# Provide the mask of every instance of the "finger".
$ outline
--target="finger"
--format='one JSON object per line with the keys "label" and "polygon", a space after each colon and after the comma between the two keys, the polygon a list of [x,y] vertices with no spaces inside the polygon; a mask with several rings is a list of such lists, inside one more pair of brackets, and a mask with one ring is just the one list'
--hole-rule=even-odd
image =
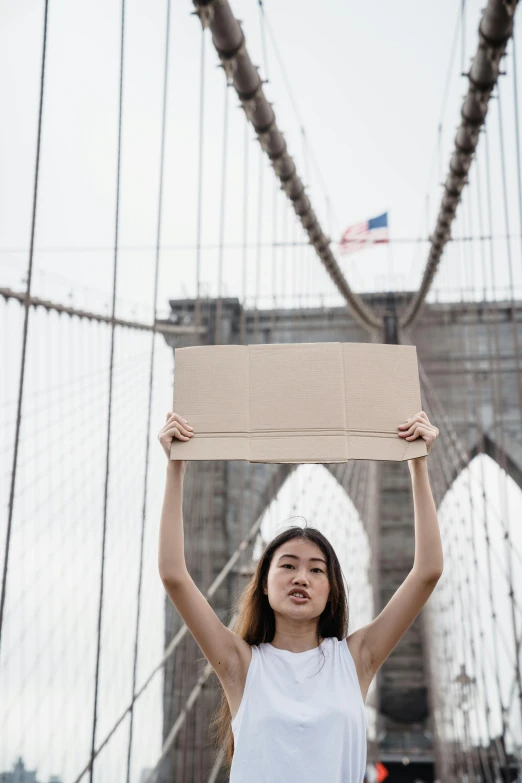
{"label": "finger", "polygon": [[434,430],[434,428],[423,425],[417,425],[414,433],[406,438],[406,440],[412,440],[422,436],[426,440],[433,442],[436,436]]}
{"label": "finger", "polygon": [[171,437],[176,437],[181,439],[185,439],[187,440],[192,437],[192,433],[191,433],[186,430],[182,431],[178,425],[171,427],[165,431],[165,435]]}
{"label": "finger", "polygon": [[193,433],[183,429],[180,425],[173,425],[173,427],[169,429],[174,433],[174,436],[176,436],[175,433],[178,433],[180,437],[182,437],[189,438],[193,436]]}
{"label": "finger", "polygon": [[186,435],[189,434],[193,434],[192,428],[189,429],[190,425],[186,425],[182,424],[175,419],[171,419],[170,421],[166,423],[162,429],[161,429],[159,434],[160,436],[165,433],[173,427],[178,427],[182,433]]}
{"label": "finger", "polygon": [[421,426],[428,428],[434,435],[439,434],[437,430],[433,425],[425,423],[424,420],[420,420],[420,421],[413,423],[407,431],[399,432],[399,435],[404,437],[413,435],[418,427]]}
{"label": "finger", "polygon": [[420,426],[421,422],[413,422],[410,427],[406,430],[402,432],[398,433],[403,437],[410,436],[414,433],[417,427]]}
{"label": "finger", "polygon": [[192,429],[191,425],[189,425],[186,419],[181,416],[181,415],[174,412],[174,413],[170,414],[170,420],[167,421],[167,424],[171,424],[174,422],[178,422],[183,425]]}
{"label": "finger", "polygon": [[187,441],[191,438],[181,435],[176,432],[170,431],[169,433],[165,434],[164,438],[162,438],[161,442],[170,445],[174,439]]}
{"label": "finger", "polygon": [[425,433],[425,428],[420,425],[417,425],[413,430],[411,434],[406,437],[406,440],[412,440],[416,439],[420,436],[423,436],[424,431]]}
{"label": "finger", "polygon": [[400,425],[399,424],[399,428],[404,429],[402,428],[407,428],[413,425],[413,424],[422,420],[421,415],[420,413],[413,416],[406,420],[407,421]]}
{"label": "finger", "polygon": [[189,435],[193,435],[193,431],[189,430],[185,425],[175,422],[170,426],[175,427],[177,427],[181,433],[187,436]]}
{"label": "finger", "polygon": [[172,412],[168,412],[166,415],[166,422],[168,422],[170,417],[173,415]]}
{"label": "finger", "polygon": [[178,425],[175,423],[171,426],[166,426],[160,434],[160,439],[166,439],[171,438],[176,435],[180,435],[182,434],[186,437],[188,437],[189,433],[181,433]]}

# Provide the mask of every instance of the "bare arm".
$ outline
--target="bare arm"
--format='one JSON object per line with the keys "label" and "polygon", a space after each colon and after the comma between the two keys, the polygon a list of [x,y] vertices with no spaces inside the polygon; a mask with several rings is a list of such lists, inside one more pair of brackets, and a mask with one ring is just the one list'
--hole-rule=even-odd
{"label": "bare arm", "polygon": [[184,552],[184,537],[182,507],[183,491],[183,485],[186,463],[169,459],[166,472],[166,482],[160,523],[158,557],[158,567],[161,578],[173,581],[186,575],[187,571]]}
{"label": "bare arm", "polygon": [[[431,490],[428,473],[427,456],[408,461],[412,482],[415,521],[415,553],[413,567],[404,581],[378,616],[370,623],[360,630],[361,642],[361,654],[364,658],[366,669],[372,678],[415,619],[433,591],[442,573],[443,565],[443,554],[436,509]],[[439,431],[430,424],[426,414],[420,413],[405,426],[403,437],[408,440],[412,440],[419,436],[425,438],[429,450]]]}
{"label": "bare arm", "polygon": [[421,578],[427,581],[438,580],[442,574],[443,566],[443,552],[436,509],[429,480],[427,456],[409,461],[413,493],[415,528],[415,552],[413,568]]}
{"label": "bare arm", "polygon": [[195,583],[187,570],[184,552],[184,538],[182,505],[184,476],[186,467],[185,461],[170,460],[170,447],[173,437],[188,441],[192,437],[190,425],[177,414],[168,414],[167,422],[158,435],[168,459],[165,489],[160,525],[158,556],[158,568],[165,590],[197,643],[223,684],[237,677],[237,666],[241,651],[244,655],[250,648],[246,642],[223,624]]}

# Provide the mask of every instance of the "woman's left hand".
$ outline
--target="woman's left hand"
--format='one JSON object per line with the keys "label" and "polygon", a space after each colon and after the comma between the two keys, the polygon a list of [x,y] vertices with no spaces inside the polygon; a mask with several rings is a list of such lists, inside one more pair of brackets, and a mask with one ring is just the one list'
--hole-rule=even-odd
{"label": "woman's left hand", "polygon": [[425,412],[421,412],[410,418],[403,424],[399,426],[399,436],[408,441],[412,441],[420,437],[425,440],[428,453],[439,433],[439,429],[431,424]]}

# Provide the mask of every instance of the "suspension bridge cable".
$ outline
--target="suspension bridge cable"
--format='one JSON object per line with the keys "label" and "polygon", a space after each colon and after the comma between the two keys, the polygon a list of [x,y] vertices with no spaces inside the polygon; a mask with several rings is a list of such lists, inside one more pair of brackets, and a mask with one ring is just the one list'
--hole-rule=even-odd
{"label": "suspension bridge cable", "polygon": [[195,323],[197,329],[201,324],[201,304],[200,300],[201,292],[201,261],[202,213],[203,185],[204,145],[204,121],[205,77],[205,27],[202,23],[200,51],[200,89],[198,143],[198,164],[197,209],[196,242],[196,282]]}
{"label": "suspension bridge cable", "polygon": [[465,54],[466,32],[466,0],[461,0],[460,18],[461,38],[461,72],[464,73],[465,69]]}
{"label": "suspension bridge cable", "polygon": [[262,16],[264,24],[268,30],[274,52],[280,68],[291,105],[298,123],[303,143],[303,159],[307,181],[311,184],[309,165],[309,161],[312,161],[313,168],[323,194],[325,200],[327,221],[328,221],[328,232],[331,233],[333,228],[332,223],[332,216],[335,220],[337,234],[340,234],[340,226],[338,217],[332,207],[332,203],[319,165],[314,151],[312,147],[309,143],[304,122],[296,101],[295,97],[287,72],[285,64],[280,52],[273,29],[268,18],[264,4],[262,6]]}
{"label": "suspension bridge cable", "polygon": [[[310,182],[309,170],[307,156],[311,158],[314,166],[315,172],[327,204],[331,207],[331,203],[323,177],[312,149],[308,142],[304,121],[300,111],[295,97],[284,61],[280,52],[272,26],[267,15],[263,0],[258,0],[260,8],[262,24],[261,27],[263,37],[265,70],[266,73],[268,62],[266,50],[265,35],[265,29],[268,30],[271,42],[283,79],[292,108],[298,123],[303,142],[303,149],[304,153],[303,157],[305,168],[305,173],[308,181]],[[338,223],[337,216],[335,221]]]}
{"label": "suspension bridge cable", "polygon": [[[130,783],[131,761],[134,721],[134,711],[133,707],[136,690],[138,654],[141,615],[145,530],[147,513],[151,428],[155,356],[156,334],[154,329],[152,335],[150,353],[148,397],[147,417],[145,443],[145,453],[140,541],[139,566],[138,574],[135,637],[133,656],[132,683],[132,702],[130,712],[130,719],[127,756],[127,767],[126,782]],[[155,326],[157,319],[157,312],[163,209],[164,181],[164,171],[168,86],[171,1],[167,0],[166,6],[164,64],[163,75],[163,91],[160,148],[157,225],[156,232],[156,243],[152,313],[152,321]]]}
{"label": "suspension bridge cable", "polygon": [[242,293],[240,331],[240,343],[246,345],[246,320],[247,292],[248,230],[248,214],[249,202],[248,198],[249,190],[249,122],[245,116],[243,144],[243,204],[242,227]]}
{"label": "suspension bridge cable", "polygon": [[281,182],[285,192],[328,273],[353,313],[354,318],[370,333],[381,328],[381,321],[358,295],[350,287],[330,248],[328,240],[313,209],[302,182],[297,173],[295,164],[288,153],[285,138],[277,126],[274,111],[266,99],[260,77],[252,63],[245,44],[245,38],[240,25],[234,17],[228,1],[212,2],[211,6],[202,0],[193,0],[202,24],[211,28],[214,44],[225,70],[230,76],[247,116],[256,130],[261,146],[268,155],[271,163]]}
{"label": "suspension bridge cable", "polygon": [[513,97],[514,115],[515,137],[516,152],[517,168],[517,185],[518,201],[519,223],[520,236],[522,237],[522,161],[520,137],[519,114],[519,98],[518,93],[517,70],[516,45],[516,39],[513,35],[512,42],[513,74]]}
{"label": "suspension bridge cable", "polygon": [[266,79],[269,82],[269,76],[268,61],[266,39],[266,21],[263,0],[258,0],[258,4],[259,8],[261,40],[262,44],[263,58],[263,65],[265,73]]}
{"label": "suspension bridge cable", "polygon": [[[203,686],[213,671],[212,666],[208,662],[202,673],[193,687],[182,709],[178,715],[164,742],[160,756],[154,768],[147,778],[145,783],[152,783],[157,780],[161,762],[165,759],[175,740],[186,720],[202,690]],[[231,630],[238,616],[234,614],[227,626]]]}
{"label": "suspension bridge cable", "polygon": [[[516,374],[518,397],[518,409],[519,421],[522,426],[522,378],[518,329],[516,318],[516,309],[514,305],[514,292],[511,245],[511,241],[507,240],[507,254],[511,299],[511,318],[513,329],[513,338],[516,360]],[[507,550],[508,566],[510,573],[510,584],[511,618],[515,649],[515,670],[518,688],[519,704],[522,726],[522,674],[520,666],[520,645],[516,617],[514,610],[514,594],[512,578],[511,548],[509,540],[509,518],[508,521],[508,530],[505,537]],[[507,186],[504,141],[500,90],[497,103],[498,107],[499,137],[500,149],[503,199],[505,226],[509,229]],[[522,215],[522,202],[519,202],[519,214]],[[520,179],[520,168],[518,174]],[[509,230],[505,233],[509,235]]]}
{"label": "suspension bridge cable", "polygon": [[508,4],[501,0],[488,0],[479,27],[479,41],[477,50],[468,75],[469,89],[462,106],[461,114],[462,118],[455,140],[455,148],[450,162],[449,171],[444,187],[445,191],[442,198],[430,250],[419,289],[409,304],[400,321],[402,328],[411,327],[419,317],[427,295],[438,269],[443,252],[451,232],[451,228],[477,145],[479,132],[485,121],[491,94],[498,79],[501,59],[504,55],[507,43],[512,34],[514,14],[517,6],[516,0]]}
{"label": "suspension bridge cable", "polygon": [[[454,460],[455,456],[452,446],[451,437],[448,441],[448,447],[447,452],[449,457],[453,456],[451,463],[452,468],[448,469],[448,465],[447,461],[440,461],[441,470],[446,484],[446,489],[452,485],[455,474],[455,464]],[[440,403],[434,391],[426,381],[424,386],[429,411],[433,404],[438,410]],[[498,625],[498,617],[493,616],[493,620],[497,627],[498,634],[504,643],[506,654],[510,654],[509,645],[504,635],[502,627]],[[495,556],[499,570],[502,570],[502,560],[495,551],[490,540],[488,542],[488,551]],[[439,409],[438,413],[439,419],[445,429],[447,435],[451,429],[451,424],[442,416]],[[457,497],[456,502],[459,509],[459,513],[462,517],[460,502]],[[501,572],[507,583],[509,579],[507,572]],[[522,615],[522,607],[517,605],[518,610]],[[461,467],[467,468],[467,463]],[[441,434],[445,431],[441,429]]]}
{"label": "suspension bridge cable", "polygon": [[272,231],[271,276],[272,297],[271,320],[271,335],[274,335],[276,323],[278,319],[277,286],[277,258],[278,256],[276,243],[278,228],[278,191],[275,179],[273,185],[272,208]]}
{"label": "suspension bridge cable", "polygon": [[229,134],[228,132],[229,110],[229,84],[227,79],[225,82],[224,105],[223,143],[222,154],[221,189],[221,196],[219,226],[218,278],[218,292],[216,306],[215,329],[214,341],[216,345],[220,345],[222,340],[222,312],[223,278],[224,244],[225,234],[226,208],[227,183]]}
{"label": "suspension bridge cable", "polygon": [[[471,438],[472,416],[478,429],[477,438],[477,451],[484,451],[484,434],[482,418],[482,408],[479,404],[476,380],[476,374],[472,372],[470,380],[468,375],[468,386],[471,379],[471,394],[472,403],[470,407],[470,399],[469,390],[465,393],[468,437],[468,453],[472,450]],[[478,578],[479,568],[476,543],[477,535],[475,524],[475,506],[471,486],[471,469],[468,467],[467,476],[468,504],[470,509],[471,533],[469,540],[472,550],[473,563],[474,567],[475,596],[478,596],[480,583]],[[481,670],[485,704],[485,711],[486,729],[489,741],[491,741],[492,733],[490,723],[490,709],[483,654],[481,661]],[[477,345],[475,329],[466,324],[464,333],[467,353],[477,350]],[[487,527],[487,520],[488,508],[486,500],[484,466],[481,459],[481,494],[484,519]],[[476,173],[476,182],[478,199],[479,221],[481,221],[482,212],[480,194],[480,173],[477,166]],[[482,623],[482,613],[477,611],[480,642],[484,645],[485,638]],[[468,259],[468,266],[471,276],[473,273],[473,266],[472,259]],[[473,644],[472,651],[475,671],[476,669],[475,648]],[[483,268],[485,260],[484,246],[481,244]],[[500,705],[502,710],[502,696],[499,688]],[[471,219],[471,208],[468,212],[469,221]],[[485,292],[485,278],[483,274],[483,284]],[[489,765],[484,765],[485,769],[489,772]],[[498,761],[502,764],[502,760],[499,754]]]}
{"label": "suspension bridge cable", "polygon": [[[493,607],[491,617],[493,624],[496,628],[495,638],[498,633],[503,642],[506,652],[509,651],[509,646],[505,638],[497,616]],[[453,624],[454,627],[464,627],[469,618],[469,612],[464,612],[463,604],[461,603],[460,615]],[[479,614],[476,601],[482,606],[482,603],[477,595],[472,597],[468,582],[468,578],[465,579],[468,586],[468,599],[470,606],[474,608],[476,616]],[[460,542],[455,531],[454,532],[455,550],[461,552],[470,550],[468,542]],[[465,521],[458,496],[454,501],[457,508],[457,516]],[[459,574],[458,592],[461,596],[461,583],[460,574],[461,566],[457,565],[456,573]],[[467,649],[467,645],[464,637],[464,653]],[[488,553],[492,550],[488,544]],[[501,692],[499,689],[499,697],[501,700]],[[474,602],[473,598],[477,599]]]}
{"label": "suspension bridge cable", "polygon": [[[40,307],[50,312],[56,312],[64,315],[75,316],[81,319],[118,326],[126,327],[142,331],[156,331],[167,334],[186,333],[198,333],[196,329],[187,325],[182,327],[166,322],[160,322],[155,324],[151,324],[112,317],[112,315],[107,315],[76,308],[36,297],[30,296],[28,299],[28,306],[36,309]],[[0,295],[6,300],[14,299],[23,304],[26,296],[22,293],[0,288]]]}
{"label": "suspension bridge cable", "polygon": [[[449,84],[454,71],[454,62],[458,44],[460,27],[462,23],[462,10],[458,9],[450,52],[450,56],[446,73],[442,102],[437,125],[437,136],[433,150],[428,176],[428,186],[424,201],[423,209],[424,213],[419,222],[420,226],[425,221],[427,235],[429,235],[430,227],[431,223],[430,218],[430,200],[429,189],[433,174],[437,164],[437,160],[440,154],[438,145],[440,136],[439,129],[443,127],[447,101],[449,94]],[[410,268],[410,276],[414,267],[413,259]]]}
{"label": "suspension bridge cable", "polygon": [[116,303],[120,204],[120,186],[121,164],[122,130],[123,86],[125,42],[125,0],[122,0],[121,11],[121,33],[119,89],[118,134],[116,186],[115,225],[112,296],[109,376],[107,425],[105,459],[105,472],[101,556],[101,565],[97,633],[96,657],[91,752],[91,758],[89,770],[89,782],[94,783],[94,759],[98,713],[98,699],[100,668],[102,623],[104,592],[106,537],[108,510],[110,470],[110,454],[113,396],[115,343],[116,325],[114,321],[116,313]]}
{"label": "suspension bridge cable", "polygon": [[[272,207],[272,254],[271,252],[272,272],[271,278],[272,286],[272,294],[273,304],[270,323],[272,336],[274,333],[274,328],[276,320],[276,294],[277,286],[276,263],[277,255],[275,242],[277,230],[277,188],[274,180],[274,191]],[[260,28],[263,56],[263,66],[267,83],[269,80],[269,61],[266,40],[266,23],[265,10],[263,0],[258,0]],[[258,231],[258,245],[256,262],[259,263],[259,259],[261,254],[261,236]],[[256,316],[257,314],[257,298],[256,296]],[[257,297],[259,295],[259,290],[257,290]]]}
{"label": "suspension bridge cable", "polygon": [[[144,692],[154,677],[162,668],[178,647],[188,631],[188,627],[184,623],[177,632],[166,649],[160,662],[156,665],[135,695],[132,701],[118,719],[95,751],[95,758],[107,744],[132,708],[133,705]],[[260,530],[263,519],[263,511],[258,518],[215,579],[204,594],[208,601],[212,598],[243,553],[252,542]],[[74,783],[79,783],[90,767],[92,762],[89,762],[79,775],[75,778]],[[306,493],[309,488],[306,484],[301,492]]]}
{"label": "suspension bridge cable", "polygon": [[254,342],[259,343],[259,333],[260,317],[258,305],[258,299],[260,295],[261,279],[261,250],[259,244],[261,240],[263,225],[263,221],[264,171],[264,152],[260,146],[259,153],[258,186],[257,223],[257,239],[258,248],[255,261],[255,284],[254,333]]}
{"label": "suspension bridge cable", "polygon": [[[471,406],[469,390],[465,395],[468,439],[468,452],[471,453],[472,446],[471,442],[472,422],[473,418],[478,429],[477,436],[477,451],[484,451],[484,429],[482,413],[483,409],[480,403],[476,379],[476,373],[471,373],[471,378],[468,377],[468,387],[471,382]],[[479,595],[479,567],[476,544],[477,534],[475,524],[475,507],[471,484],[471,471],[468,467],[467,476],[467,486],[471,525],[471,534],[469,538],[473,557],[475,588],[475,596]],[[481,662],[481,670],[484,695],[486,728],[489,742],[492,737],[490,721],[490,709],[483,656]],[[468,354],[477,350],[476,329],[466,322],[464,334],[466,341],[466,350]],[[485,530],[487,531],[488,508],[486,500],[484,466],[481,459],[481,496],[483,507]],[[485,636],[482,624],[481,611],[477,612],[480,642],[484,644]],[[480,175],[477,167],[476,172],[476,183],[479,200],[479,220],[481,220],[482,212],[480,201]],[[471,649],[475,671],[477,669],[475,647],[473,643]],[[497,684],[501,712],[503,707],[499,679]],[[473,275],[473,262],[468,258],[468,268]],[[495,745],[498,756],[498,762],[506,764],[506,759],[502,759]],[[489,566],[491,566],[491,552],[488,551]],[[489,775],[489,765],[484,764],[484,768]],[[471,208],[467,214],[471,220]],[[485,290],[485,276],[483,282]]]}
{"label": "suspension bridge cable", "polygon": [[[460,617],[454,617],[453,627],[463,627],[467,615],[464,611],[464,607],[462,601],[462,580],[463,576],[461,564],[457,563],[452,572],[458,576],[458,592],[460,603]],[[453,561],[453,549],[462,553],[462,551],[469,551],[469,547],[460,544],[456,534],[460,531],[460,527],[451,526],[455,542],[455,547],[449,546],[449,541],[447,538],[447,552]],[[447,451],[445,450],[441,456],[440,450],[436,449],[435,455],[441,469],[441,474],[446,475],[448,470],[447,459]],[[464,580],[468,590],[468,598],[471,606],[475,608],[477,614],[476,602],[472,600],[468,579]],[[457,506],[457,513],[459,517],[464,518],[460,504],[460,501],[457,496],[454,500]],[[467,765],[473,764],[469,751],[463,755]],[[454,592],[451,593],[450,605],[456,609]],[[428,401],[428,411],[431,407]],[[439,496],[442,490],[439,486]],[[445,638],[447,634],[445,632],[442,637]],[[496,623],[495,618],[492,619]],[[466,644],[463,648],[466,649]]]}
{"label": "suspension bridge cable", "polygon": [[[521,365],[518,331],[516,319],[516,310],[514,302],[514,285],[511,240],[506,240],[506,255],[508,263],[509,282],[511,301],[511,318],[513,330],[513,338],[516,360],[516,364],[518,372],[516,374],[517,382],[519,417],[522,425],[522,375],[520,371]],[[501,167],[502,190],[504,210],[504,218],[506,230],[506,236],[510,236],[509,225],[509,203],[507,191],[507,182],[505,156],[504,136],[502,114],[500,90],[499,89],[497,98],[499,133],[499,140]],[[522,214],[522,202],[519,206],[520,213]]]}
{"label": "suspension bridge cable", "polygon": [[32,276],[33,272],[34,246],[40,165],[43,108],[46,62],[48,22],[48,0],[45,0],[43,27],[42,57],[41,62],[39,103],[36,150],[30,242],[26,288],[24,296],[24,318],[22,340],[22,352],[20,364],[20,371],[13,457],[9,497],[8,513],[4,559],[2,571],[2,585],[0,599],[0,648],[1,646],[2,632],[7,585],[7,579],[11,538],[14,509],[19,445],[22,417],[22,410],[26,364]]}
{"label": "suspension bridge cable", "polygon": [[[468,466],[470,458],[464,449],[447,415],[433,386],[420,362],[419,363],[419,373],[427,398],[431,400],[431,404],[439,420],[446,431],[448,436],[450,445],[449,452],[452,464],[452,471],[448,476],[448,489],[452,483],[455,476]],[[496,514],[497,521],[503,526],[505,533],[505,522],[502,514]],[[522,565],[522,554],[514,548],[514,549]],[[500,564],[501,560],[499,556],[492,550]]]}
{"label": "suspension bridge cable", "polygon": [[[188,627],[184,623],[164,651],[161,659],[152,670],[142,685],[136,692],[131,702],[120,716],[93,754],[95,759],[114,734],[132,708],[137,699],[142,695],[156,674],[164,667],[166,662],[173,654],[188,631]],[[243,552],[252,542],[260,529],[263,519],[263,514],[261,514],[226,563],[204,594],[208,601],[212,598]],[[79,783],[92,766],[93,757],[75,779],[73,783]]]}
{"label": "suspension bridge cable", "polygon": [[[87,373],[76,376],[69,380],[64,380],[60,383],[56,384],[36,390],[26,396],[25,399],[37,400],[44,395],[48,397],[56,393],[56,396],[50,401],[35,404],[31,404],[30,410],[25,414],[24,418],[31,418],[60,404],[65,400],[78,394],[77,386],[81,386],[82,389],[98,386],[102,375],[106,372],[106,368],[100,368],[97,370],[92,370]],[[148,355],[144,352],[136,355],[124,362],[118,363],[118,369],[132,370],[132,366],[136,361],[141,359]],[[17,402],[17,399],[11,399],[0,404],[0,409],[9,407]]]}
{"label": "suspension bridge cable", "polygon": [[[110,250],[110,246],[96,245],[97,246],[86,245],[64,246],[47,246],[38,248],[38,254],[53,253],[105,253]],[[468,236],[469,235],[453,236],[448,238],[448,243],[455,244],[493,239],[498,241],[510,238],[515,239],[520,237],[520,233],[511,233],[508,238],[505,234]],[[391,244],[426,244],[431,242],[430,236],[392,237],[387,241]],[[162,253],[179,251],[194,250],[198,247],[197,242],[167,243],[162,245]],[[138,252],[155,251],[155,244],[136,244],[127,246],[120,245],[119,254],[123,252]],[[75,284],[75,280],[66,276],[40,270],[39,274],[44,274],[51,278],[69,284]],[[219,242],[200,243],[200,250],[211,251],[219,250],[220,246]],[[0,254],[19,254],[25,252],[19,246],[9,248],[0,248]],[[224,242],[224,248],[228,250],[239,250],[243,248],[243,242]],[[257,249],[260,243],[262,248],[271,248],[273,242],[259,242],[246,243],[249,249]],[[4,296],[4,291],[24,300],[22,295],[8,288],[0,287],[0,296]],[[102,295],[104,294],[103,290],[81,285],[81,290],[87,290]],[[17,268],[19,263],[2,260],[0,264]],[[310,247],[310,241],[304,240],[296,243],[296,245]],[[357,239],[347,239],[346,242],[357,242]],[[281,246],[283,242],[278,242],[276,246]],[[143,304],[138,302],[128,304]]]}

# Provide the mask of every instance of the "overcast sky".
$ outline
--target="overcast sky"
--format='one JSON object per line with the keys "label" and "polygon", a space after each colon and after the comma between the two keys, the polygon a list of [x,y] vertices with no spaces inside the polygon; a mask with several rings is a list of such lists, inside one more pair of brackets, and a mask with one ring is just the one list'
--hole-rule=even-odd
{"label": "overcast sky", "polygon": [[[270,82],[264,87],[323,224],[335,241],[346,226],[389,210],[390,231],[397,244],[340,260],[349,280],[356,289],[415,288],[424,265],[427,245],[402,244],[398,240],[424,237],[433,226],[467,80],[460,76],[476,49],[481,2],[467,1],[463,36],[459,21],[459,4],[445,0],[436,4],[413,1],[346,3],[325,0],[320,7],[311,2],[266,3],[266,62],[263,54],[259,8],[256,0],[241,0],[233,5],[237,17],[242,19],[250,54]],[[120,4],[95,2],[88,7],[59,0],[50,3],[48,48],[36,246],[36,289],[62,297],[72,292],[75,301],[100,306],[109,298],[114,225],[119,68]],[[154,251],[122,249],[154,246],[156,235],[165,23],[165,1],[128,2],[126,16],[121,194],[119,296],[128,303],[140,302],[149,313]],[[1,96],[8,122],[1,127],[0,260],[3,277],[18,288],[25,268],[30,225],[41,48],[43,2],[3,3]],[[169,297],[195,293],[195,245],[196,240],[200,25],[188,2],[172,4],[169,82],[160,306],[164,308]],[[223,136],[224,76],[209,40],[206,51],[202,234],[204,246],[218,243]],[[230,94],[225,244],[242,242],[244,117],[234,93]],[[248,241],[258,242],[259,147],[249,130]],[[261,239],[269,244],[274,238],[272,219],[275,177],[264,161]],[[224,292],[241,295],[241,251],[230,247],[224,255]],[[508,164],[514,160],[511,78],[503,79],[503,108]],[[203,250],[201,280],[216,295],[217,249]],[[307,265],[308,291],[331,291],[331,285],[318,261]],[[272,294],[272,248],[261,251],[261,294]],[[512,233],[519,234],[514,165],[508,165]],[[495,178],[495,234],[505,234],[500,184]],[[495,103],[491,115],[493,177],[499,169]],[[253,248],[248,257],[248,294],[254,295],[257,254]],[[280,196],[276,239],[281,239],[283,200]],[[280,296],[284,285],[279,270],[275,294]],[[302,127],[311,153],[304,154]],[[517,264],[515,283],[520,284],[522,272]],[[448,286],[460,284],[449,272]],[[425,206],[429,194],[429,225]],[[513,69],[510,56],[505,70]]]}
{"label": "overcast sky", "polygon": [[[461,75],[475,50],[482,0],[467,0],[463,32],[459,22],[460,3],[370,0],[366,2],[266,0],[266,58],[263,50],[259,7],[256,0],[234,0],[231,7],[243,22],[249,52],[268,82],[264,88],[325,230],[336,240],[346,226],[388,211],[393,245],[339,260],[355,290],[414,289],[422,273],[428,246],[404,241],[424,238],[433,227],[467,81]],[[10,765],[19,746],[43,777],[57,771],[69,783],[86,758],[90,737],[82,705],[90,710],[102,492],[106,398],[107,330],[64,322],[39,312],[31,321],[23,442],[13,548],[8,659],[0,673],[17,707],[0,742],[0,770]],[[110,301],[114,239],[121,3],[96,0],[87,5],[63,0],[50,0],[33,293],[105,312]],[[118,315],[150,320],[157,218],[166,0],[131,1],[126,6],[118,293]],[[0,285],[22,290],[27,266],[33,187],[44,2],[3,0],[0,7],[0,95],[4,119],[0,126]],[[169,298],[195,295],[198,137],[201,27],[186,0],[172,7],[159,309],[166,312]],[[106,640],[100,737],[129,700],[129,624],[133,628],[133,595],[121,589],[121,558],[135,567],[141,508],[141,452],[132,463],[125,462],[129,421],[139,420],[133,435],[143,443],[149,337],[132,335],[118,339],[115,460],[121,459],[112,492],[107,622],[113,633]],[[248,213],[247,297],[332,293],[332,285],[312,251],[272,250],[286,220],[288,240],[302,237],[249,128],[247,209]],[[206,41],[201,283],[204,291],[216,296],[221,191],[225,82],[209,37]],[[230,90],[223,294],[242,297],[242,240],[245,118],[234,92]],[[163,477],[161,453],[155,452],[151,475],[146,585],[147,612],[140,675],[144,676],[161,654],[163,593],[156,576],[155,547]],[[2,414],[8,437],[0,457],[4,508],[7,500],[21,332],[19,305],[2,306]],[[507,161],[508,219],[513,241],[515,287],[522,286],[510,54],[501,88]],[[464,281],[483,288],[479,264],[472,263],[474,279],[462,265],[481,249],[475,240],[470,257],[451,247],[435,285],[458,299]],[[141,740],[137,767],[153,764],[160,747],[159,684],[138,716]],[[315,498],[324,490],[325,471],[317,466],[298,480],[312,487],[306,501],[295,508],[297,485],[287,486],[270,521],[299,512],[314,520]],[[493,234],[505,235],[497,105],[493,102],[488,122],[492,161]],[[171,398],[172,353],[159,337],[153,429],[158,427]],[[454,235],[481,234],[474,188],[484,171],[471,171],[471,198],[460,211]],[[126,734],[122,732],[104,762],[114,775],[120,775]],[[496,239],[497,285],[507,284],[506,241]],[[49,727],[62,716],[67,722],[68,747]],[[334,521],[352,511],[346,498],[337,496]],[[84,458],[80,475],[71,456],[72,443]],[[35,701],[44,705],[52,688],[49,712],[34,710]],[[48,635],[63,610],[60,634]],[[455,511],[450,503],[445,514],[449,531]],[[256,265],[261,269],[261,289],[256,292]],[[37,730],[25,731],[29,712]],[[348,574],[363,590],[359,571]],[[260,223],[259,171],[263,170]],[[273,225],[274,196],[277,204],[277,226]],[[57,676],[55,660],[66,662]]]}

